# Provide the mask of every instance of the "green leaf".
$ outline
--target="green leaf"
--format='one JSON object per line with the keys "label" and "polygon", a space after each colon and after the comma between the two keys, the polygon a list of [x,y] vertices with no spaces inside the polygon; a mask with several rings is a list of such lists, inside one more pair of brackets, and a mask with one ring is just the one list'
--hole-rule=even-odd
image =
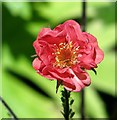
{"label": "green leaf", "polygon": [[98,73],[98,75],[96,76],[94,75],[89,71],[90,76],[91,74],[92,85],[97,89],[100,91],[104,92],[111,95],[115,96],[115,57],[114,53],[108,53],[107,55],[106,53],[103,61],[98,67],[96,70]]}
{"label": "green leaf", "polygon": [[31,14],[31,8],[30,3],[26,2],[4,2],[5,7],[6,6],[13,16],[19,16],[26,20],[29,20],[30,19],[32,15]]}
{"label": "green leaf", "polygon": [[86,109],[86,113],[85,111],[86,117],[97,118],[108,118],[107,112],[105,108],[105,105],[98,93],[96,92],[94,88],[90,86],[90,88],[89,86],[86,90],[85,88],[85,97],[86,103],[85,101]]}
{"label": "green leaf", "polygon": [[[33,118],[38,117],[40,118],[45,117],[45,113],[46,113],[46,117],[59,117],[59,111],[57,108],[57,105],[55,108],[55,104],[53,104],[52,100],[45,97],[32,90],[32,89],[25,85],[14,77],[9,74],[5,73],[2,75],[4,76],[3,83],[3,97],[6,101],[11,107],[16,114],[18,116],[22,118],[28,117],[29,118]],[[57,110],[58,112],[56,112]],[[10,94],[11,93],[13,94]],[[52,113],[54,114],[51,114]]]}
{"label": "green leaf", "polygon": [[41,4],[41,6],[39,9],[38,5],[40,4],[35,3],[35,8],[38,12],[39,16],[41,13],[41,16],[45,17],[51,21],[51,23],[57,23],[67,19],[72,19],[77,17],[75,16],[80,16],[81,14],[81,3],[75,2],[51,2],[51,4]]}
{"label": "green leaf", "polygon": [[46,23],[44,22],[29,22],[31,23],[27,23],[26,26],[26,30],[31,34],[36,37],[35,38],[35,40],[37,36],[39,31],[43,28],[48,27],[50,26]]}
{"label": "green leaf", "polygon": [[70,105],[72,105],[74,101],[73,99],[71,100],[70,101]]}

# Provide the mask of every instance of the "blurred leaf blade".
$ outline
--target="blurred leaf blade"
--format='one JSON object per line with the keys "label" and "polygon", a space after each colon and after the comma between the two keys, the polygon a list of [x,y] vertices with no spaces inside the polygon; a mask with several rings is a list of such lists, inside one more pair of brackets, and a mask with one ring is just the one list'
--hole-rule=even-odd
{"label": "blurred leaf blade", "polygon": [[108,118],[107,111],[106,111],[104,102],[103,102],[98,94],[95,90],[96,89],[94,89],[90,87],[91,88],[86,89],[86,96],[85,94],[86,98],[86,114],[88,114],[92,117],[90,118]]}
{"label": "blurred leaf blade", "polygon": [[31,10],[30,6],[28,2],[17,2],[19,3],[15,2],[4,2],[5,6],[8,8],[12,15],[16,16],[20,16],[21,17],[25,20],[29,20],[31,17]]}

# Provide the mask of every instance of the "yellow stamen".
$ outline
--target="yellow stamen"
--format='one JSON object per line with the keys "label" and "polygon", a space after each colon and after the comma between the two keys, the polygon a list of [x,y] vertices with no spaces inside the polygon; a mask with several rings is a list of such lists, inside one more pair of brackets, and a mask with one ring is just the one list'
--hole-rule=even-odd
{"label": "yellow stamen", "polygon": [[74,65],[79,61],[77,59],[78,55],[78,51],[79,47],[73,47],[73,46],[72,42],[68,43],[60,43],[57,49],[56,48],[55,56],[56,54],[55,58],[56,62],[55,61],[54,66],[62,68],[66,67],[70,67]]}

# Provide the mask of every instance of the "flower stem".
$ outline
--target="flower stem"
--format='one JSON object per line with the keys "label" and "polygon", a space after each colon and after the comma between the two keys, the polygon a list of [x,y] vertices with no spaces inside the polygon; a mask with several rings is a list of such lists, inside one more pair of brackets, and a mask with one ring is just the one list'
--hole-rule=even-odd
{"label": "flower stem", "polygon": [[[64,87],[64,90],[60,91],[62,92],[61,102],[62,100],[63,111],[61,112],[63,115],[65,119],[65,120],[69,120],[70,114],[72,113],[72,109],[70,109],[69,103],[70,93],[71,92],[67,91]],[[71,112],[69,111],[71,110]],[[73,116],[72,115],[72,117],[73,117]]]}
{"label": "flower stem", "polygon": [[68,91],[64,88],[65,89],[61,91],[62,93],[61,102],[62,100],[63,111],[60,112],[63,114],[63,115],[65,119],[66,120],[72,120],[73,117],[75,113],[76,112],[72,111],[72,105],[74,101],[70,96],[70,91]]}
{"label": "flower stem", "polygon": [[64,88],[65,98],[66,98],[65,101],[65,106],[66,104],[65,109],[65,120],[69,120],[69,98],[70,96],[67,90]]}
{"label": "flower stem", "polygon": [[0,100],[5,107],[13,118],[14,120],[18,120],[18,119],[15,114],[5,101],[4,101],[2,97],[0,95]]}

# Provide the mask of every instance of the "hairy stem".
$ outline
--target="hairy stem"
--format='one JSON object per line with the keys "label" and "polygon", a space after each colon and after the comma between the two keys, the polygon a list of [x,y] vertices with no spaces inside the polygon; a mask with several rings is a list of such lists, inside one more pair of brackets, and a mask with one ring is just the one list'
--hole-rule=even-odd
{"label": "hairy stem", "polygon": [[65,102],[65,106],[66,104],[65,111],[65,120],[69,120],[69,97],[68,92],[64,87],[65,99],[66,97]]}
{"label": "hairy stem", "polygon": [[63,112],[62,110],[61,112],[63,115],[65,119],[66,120],[72,120],[73,117],[75,113],[72,109],[72,105],[74,101],[70,96],[70,94],[71,92],[66,90],[64,87],[64,90],[61,91],[62,95],[61,99],[63,108]]}

